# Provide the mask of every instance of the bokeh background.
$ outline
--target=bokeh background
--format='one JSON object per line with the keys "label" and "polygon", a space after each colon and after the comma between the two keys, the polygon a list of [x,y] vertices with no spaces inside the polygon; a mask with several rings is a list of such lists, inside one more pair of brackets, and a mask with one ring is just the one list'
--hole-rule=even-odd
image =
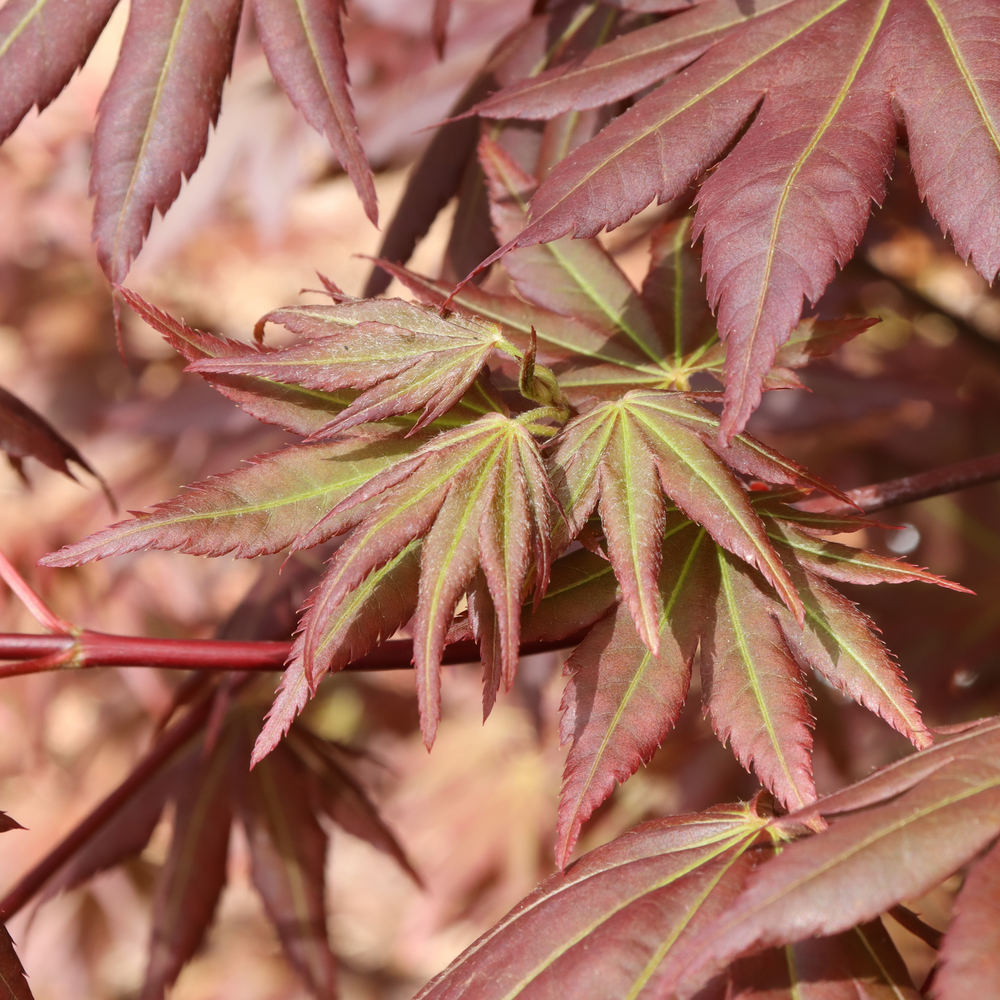
{"label": "bokeh background", "polygon": [[[561,658],[550,654],[524,660],[517,685],[483,726],[477,668],[446,668],[442,731],[430,756],[421,745],[408,672],[333,677],[307,713],[308,725],[367,754],[359,772],[426,883],[420,891],[384,854],[336,830],[327,868],[332,935],[345,999],[406,998],[552,870],[551,850],[562,759],[557,737]],[[113,67],[128,10],[123,4],[70,88],[41,115],[32,114],[0,149],[0,382],[50,419],[109,481],[122,508],[137,510],[283,442],[283,432],[261,426],[190,374],[156,334],[128,312],[124,316],[124,362],[116,350],[110,292],[90,249],[89,149],[97,102]],[[861,251],[819,305],[824,315],[877,315],[883,322],[803,375],[811,391],[771,392],[753,422],[753,432],[846,489],[1000,449],[1000,300],[952,251],[918,201],[902,150],[886,206],[877,213]],[[273,82],[247,20],[206,159],[165,218],[158,219],[128,282],[138,293],[197,327],[248,340],[258,316],[280,305],[318,300],[316,270],[359,294],[380,240],[323,140],[305,125]],[[182,677],[163,670],[122,668],[15,678],[0,683],[0,806],[25,826],[0,841],[0,882],[9,886],[122,778],[145,748]],[[976,598],[911,585],[850,593],[883,629],[933,726],[1000,710],[1000,611],[998,486],[992,485],[886,512],[884,519],[906,530],[866,529],[849,541],[899,553],[977,589]],[[35,570],[39,556],[108,523],[112,515],[92,479],[76,484],[29,460],[30,490],[6,467],[0,469],[0,546],[61,615],[89,628],[138,635],[209,638],[273,563],[147,553],[71,570]],[[377,175],[383,225],[402,194],[408,168],[497,40],[530,10],[526,0],[455,0],[445,59],[438,61],[429,38],[430,3],[423,0],[352,0],[345,34],[361,134]],[[141,858],[18,917],[11,927],[37,1000],[131,997],[143,981],[154,874],[165,855],[171,817],[167,814]],[[206,946],[182,974],[171,996],[179,1000],[306,997],[249,882],[247,847],[237,831],[229,858],[229,882]],[[755,786],[711,735],[694,698],[656,758],[601,807],[586,828],[580,850],[591,849],[646,818],[752,795]],[[868,713],[816,684],[817,772],[822,790],[831,790],[904,752],[904,742]],[[646,267],[646,230],[640,221],[606,238],[628,275],[639,282]],[[438,274],[448,230],[447,209],[410,262],[415,270]],[[954,885],[913,904],[931,924],[945,925]],[[0,631],[39,630],[12,597],[1,594]],[[929,949],[893,929],[918,978],[929,968]]]}

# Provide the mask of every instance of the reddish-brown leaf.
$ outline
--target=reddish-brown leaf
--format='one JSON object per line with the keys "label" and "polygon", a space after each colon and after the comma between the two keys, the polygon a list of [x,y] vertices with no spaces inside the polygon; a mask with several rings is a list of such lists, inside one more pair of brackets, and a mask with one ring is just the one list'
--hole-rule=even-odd
{"label": "reddish-brown leaf", "polygon": [[343,0],[254,0],[254,12],[261,43],[274,77],[309,124],[326,137],[357,190],[369,219],[376,226],[378,219],[377,200],[370,166],[360,142],[348,85],[347,64],[341,27]]}
{"label": "reddish-brown leaf", "polygon": [[763,822],[745,807],[719,807],[709,812],[646,823],[617,840],[582,857],[565,872],[552,876],[470,947],[418,994],[418,1000],[452,1000],[469,996],[470,987],[481,1000],[554,1000],[565,997],[593,1000],[630,996],[648,1000],[661,995],[660,980],[718,913],[725,911],[758,859],[758,852],[748,850]]}
{"label": "reddish-brown leaf", "polygon": [[5,1000],[33,1000],[32,994],[27,982],[26,974],[16,952],[13,941],[5,926],[0,931],[0,995]]}
{"label": "reddish-brown leaf", "polygon": [[530,604],[525,606],[521,626],[522,643],[541,639],[558,640],[572,635],[591,625],[604,615],[617,600],[617,583],[610,562],[582,548],[558,559],[552,565],[549,584],[543,599],[534,609]]}
{"label": "reddish-brown leaf", "polygon": [[93,234],[101,266],[112,282],[121,283],[148,233],[154,209],[164,213],[178,195],[182,180],[193,173],[205,152],[209,128],[218,117],[223,82],[230,69],[241,7],[241,0],[133,0],[118,63],[101,103],[94,141],[92,187],[96,197]]}
{"label": "reddish-brown leaf", "polygon": [[250,851],[252,880],[263,900],[268,916],[277,929],[285,954],[318,1000],[336,1000],[336,961],[327,940],[325,897],[325,875],[327,838],[311,808],[308,775],[290,752],[282,748],[254,768],[241,809]]}
{"label": "reddish-brown leaf", "polygon": [[986,855],[969,869],[962,888],[955,901],[952,919],[940,951],[940,965],[934,983],[934,997],[938,1000],[961,1000],[1000,994],[1000,846],[994,845]]}
{"label": "reddish-brown leaf", "polygon": [[379,850],[395,859],[400,866],[418,885],[422,884],[404,850],[362,787],[338,761],[333,744],[316,736],[303,727],[297,727],[288,745],[317,777],[316,802],[317,808],[350,834],[366,841]]}
{"label": "reddish-brown leaf", "polygon": [[[736,0],[717,0],[698,9],[627,33],[599,47],[580,60],[564,64],[508,86],[478,104],[473,110],[486,118],[509,118],[546,119],[568,110],[581,110],[613,103],[671,75],[695,59],[735,27],[762,14],[775,5],[774,0],[750,8]],[[670,9],[679,10],[694,4],[675,2]]]}
{"label": "reddish-brown leaf", "polygon": [[226,863],[232,817],[230,788],[235,779],[232,749],[232,732],[224,735],[190,781],[182,783],[177,797],[174,827],[169,854],[157,886],[154,906],[152,938],[141,1000],[162,1000],[165,990],[174,982],[182,967],[201,943],[209,925],[226,879]]}
{"label": "reddish-brown leaf", "polygon": [[188,554],[218,556],[229,552],[242,559],[279,551],[303,536],[339,502],[399,458],[413,451],[417,441],[407,440],[385,427],[351,430],[336,441],[294,446],[253,459],[250,466],[192,485],[183,496],[154,506],[152,513],[136,512],[132,520],[122,521],[43,558],[46,566],[69,566],[144,549],[175,549]]}
{"label": "reddish-brown leaf", "polygon": [[119,0],[48,0],[42,4],[35,0],[11,0],[0,9],[0,92],[4,95],[0,110],[0,142],[7,138],[33,106],[43,109],[58,95],[85,61]]}
{"label": "reddish-brown leaf", "polygon": [[555,861],[565,868],[583,822],[611,793],[616,781],[622,783],[651,758],[669,730],[673,727],[687,697],[692,661],[705,625],[704,609],[713,600],[714,570],[710,543],[696,527],[684,522],[669,533],[663,549],[663,564],[658,583],[662,607],[657,623],[659,654],[652,654],[637,633],[628,609],[620,605],[594,626],[566,663],[571,679],[563,696],[562,741],[572,744],[565,766]]}
{"label": "reddish-brown leaf", "polygon": [[[804,941],[737,961],[723,976],[727,989],[726,1000],[919,1000],[921,994],[914,988],[904,961],[879,919],[835,936]],[[715,995],[710,987],[698,995],[697,1000],[714,1000]]]}
{"label": "reddish-brown leaf", "polygon": [[[716,968],[751,950],[790,943],[814,936],[838,933],[881,913],[902,900],[920,897],[973,857],[1000,832],[1000,771],[994,762],[966,757],[955,759],[922,779],[920,783],[889,803],[838,820],[824,832],[789,845],[754,876],[736,905],[704,936],[687,969],[678,978],[685,996]],[[822,801],[816,811],[824,812]]]}
{"label": "reddish-brown leaf", "polygon": [[713,728],[721,740],[730,742],[737,758],[749,770],[751,766],[763,783],[790,808],[800,808],[815,799],[811,759],[811,724],[801,672],[786,643],[764,592],[755,580],[753,571],[724,551],[718,550],[720,582],[713,618],[701,646],[704,700]]}
{"label": "reddish-brown leaf", "polygon": [[76,478],[67,463],[71,460],[96,478],[104,491],[113,510],[117,508],[107,485],[101,476],[94,470],[73,445],[64,438],[41,416],[14,395],[0,388],[0,450],[4,451],[17,472],[23,477],[22,460],[27,457],[35,458],[50,468],[60,472],[75,480]]}

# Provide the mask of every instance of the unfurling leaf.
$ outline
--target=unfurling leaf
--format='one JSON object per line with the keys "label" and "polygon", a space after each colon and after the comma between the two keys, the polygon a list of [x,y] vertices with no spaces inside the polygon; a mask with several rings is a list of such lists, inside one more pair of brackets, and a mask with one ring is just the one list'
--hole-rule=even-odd
{"label": "unfurling leaf", "polygon": [[452,408],[473,384],[493,350],[504,345],[500,327],[472,317],[442,318],[432,311],[400,300],[359,300],[328,306],[309,306],[281,310],[265,317],[311,339],[280,351],[194,361],[189,368],[200,373],[251,376],[322,391],[361,390],[360,396],[311,435],[315,438],[330,437],[355,425],[424,410],[412,430],[419,430]]}
{"label": "unfurling leaf", "polygon": [[164,213],[179,194],[182,179],[191,176],[204,154],[210,128],[219,114],[223,81],[230,70],[241,8],[241,0],[133,0],[118,62],[100,105],[93,152],[92,191],[97,195],[93,234],[100,264],[112,282],[121,283],[148,233],[154,210]]}
{"label": "unfurling leaf", "polygon": [[[335,554],[302,622],[302,633],[294,646],[290,667],[301,663],[310,683],[329,669],[337,648],[333,641],[340,622],[342,605],[365,579],[419,537],[426,536],[421,550],[421,569],[413,631],[419,700],[425,741],[432,743],[439,714],[440,660],[455,607],[480,566],[498,615],[504,677],[512,680],[518,659],[521,605],[529,569],[533,564],[536,596],[544,593],[550,567],[550,500],[545,469],[533,439],[521,422],[493,413],[461,429],[440,434],[342,501],[313,531],[325,537],[354,529]],[[309,536],[300,545],[313,544]]]}

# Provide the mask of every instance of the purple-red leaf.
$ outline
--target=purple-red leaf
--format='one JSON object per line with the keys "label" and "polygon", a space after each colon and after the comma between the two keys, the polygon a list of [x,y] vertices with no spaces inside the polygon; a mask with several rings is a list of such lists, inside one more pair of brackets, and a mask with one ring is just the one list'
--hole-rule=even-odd
{"label": "purple-red leaf", "polygon": [[263,900],[268,916],[277,929],[285,954],[318,1000],[336,1000],[336,961],[328,943],[325,902],[325,871],[327,839],[311,807],[307,774],[288,751],[280,750],[254,768],[243,802],[242,817],[250,850],[252,880]]}
{"label": "purple-red leaf", "polygon": [[[704,234],[704,260],[710,301],[718,308],[719,330],[729,344],[723,441],[740,431],[759,399],[763,379],[801,315],[804,298],[815,302],[839,265],[853,254],[873,202],[881,199],[896,143],[895,100],[902,110],[919,187],[943,228],[951,233],[957,248],[990,280],[1000,268],[996,195],[1000,185],[1000,92],[993,70],[1000,51],[1000,14],[988,0],[866,0],[849,4],[838,0],[778,0],[724,33],[692,64],[635,105],[558,165],[532,199],[529,226],[493,256],[572,234],[586,238],[619,225],[657,198],[662,203],[678,197],[739,138],[700,190],[695,232]],[[668,33],[689,21],[710,20],[727,8],[727,0],[718,0],[644,31]]]}
{"label": "purple-red leaf", "polygon": [[191,176],[204,154],[210,126],[219,114],[223,82],[229,73],[241,9],[241,0],[133,0],[118,62],[100,105],[93,150],[92,190],[96,195],[93,236],[102,268],[114,284],[123,281],[148,232],[154,209],[164,214],[179,193],[182,179]]}
{"label": "purple-red leaf", "polygon": [[592,1000],[631,996],[649,1000],[660,995],[659,982],[714,917],[727,908],[758,859],[750,846],[764,822],[745,807],[719,807],[709,812],[648,822],[617,840],[580,858],[565,872],[550,877],[417,994],[417,1000],[453,1000],[470,995],[470,987],[481,1000],[549,1000],[556,997]]}
{"label": "purple-red leaf", "polygon": [[137,512],[132,520],[122,521],[43,558],[46,566],[69,566],[144,549],[174,549],[188,554],[216,556],[231,553],[242,559],[277,552],[301,538],[338,503],[398,459],[413,451],[416,442],[402,438],[385,428],[366,428],[347,433],[335,442],[298,445],[254,459],[249,466],[193,485],[177,499],[155,505],[151,513]]}
{"label": "purple-red leaf", "polygon": [[[630,352],[633,360],[666,368],[660,336],[642,300],[612,257],[596,240],[571,240],[565,239],[515,251],[506,257],[504,265],[522,296],[532,303],[583,322],[608,335],[614,335]],[[526,214],[526,204],[537,183],[535,178],[525,173],[497,143],[484,136],[479,145],[479,157],[487,178],[494,229],[501,243],[511,239],[522,229]]]}
{"label": "purple-red leaf", "polygon": [[671,531],[663,549],[663,564],[658,583],[662,606],[657,623],[659,653],[653,655],[638,635],[628,609],[621,605],[595,625],[567,662],[566,671],[572,675],[563,697],[562,742],[573,742],[566,763],[560,806],[556,861],[561,868],[566,865],[583,822],[611,794],[615,782],[623,782],[651,758],[676,720],[687,697],[693,657],[705,625],[704,607],[713,600],[714,571],[711,549],[704,532],[682,522],[682,527]]}
{"label": "purple-red leaf", "polygon": [[811,724],[801,672],[750,569],[736,560],[728,553],[718,549],[720,580],[713,621],[701,645],[704,700],[714,729],[721,740],[730,742],[737,758],[749,770],[751,766],[763,783],[790,808],[800,808],[815,799],[811,759]]}
{"label": "purple-red leaf", "polygon": [[118,2],[114,0],[50,0],[41,4],[35,0],[11,0],[0,9],[0,92],[4,95],[0,111],[0,142],[7,138],[33,106],[43,109],[60,93],[87,58]]}
{"label": "purple-red leaf", "polygon": [[347,64],[341,28],[342,0],[254,0],[254,11],[261,44],[275,78],[310,125],[326,136],[338,159],[352,180],[372,224],[377,226],[378,216],[376,194],[370,166],[360,142],[348,87]]}

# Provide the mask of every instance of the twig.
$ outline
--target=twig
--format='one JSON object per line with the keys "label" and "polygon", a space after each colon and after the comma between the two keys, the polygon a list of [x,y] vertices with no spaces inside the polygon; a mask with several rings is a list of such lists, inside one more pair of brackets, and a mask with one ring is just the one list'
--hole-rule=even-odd
{"label": "twig", "polygon": [[72,625],[55,615],[24,579],[4,554],[0,550],[0,577],[23,603],[34,618],[45,628],[51,632],[72,634],[77,631]]}
{"label": "twig", "polygon": [[[1000,480],[1000,452],[912,475],[847,491],[847,495],[868,514],[888,508]],[[854,509],[846,504],[833,502],[826,498],[816,497],[797,504],[802,509],[841,513],[851,513]]]}
{"label": "twig", "polygon": [[[40,672],[57,669],[108,666],[137,666],[192,670],[272,671],[283,669],[291,648],[291,642],[216,640],[153,639],[83,631],[76,636],[58,635],[48,636],[13,634],[0,634],[0,660],[25,660],[12,666],[0,667],[0,677]],[[412,659],[412,641],[392,639],[344,668],[351,671],[374,671],[410,668]],[[472,663],[480,660],[477,643],[464,641],[447,646],[442,660],[446,664]],[[584,634],[580,633],[561,640],[531,642],[521,645],[522,656],[574,646],[582,640]]]}
{"label": "twig", "polygon": [[[87,630],[79,631],[52,613],[0,552],[0,578],[4,579],[44,627],[57,634],[47,635],[0,634],[0,661],[24,661],[0,668],[0,678],[60,669],[108,666],[128,666],[196,670],[274,671],[283,669],[291,648],[291,642],[165,639],[121,636]],[[993,454],[905,477],[848,491],[847,495],[867,513],[1000,480],[1000,454]],[[412,659],[412,641],[392,639],[344,668],[350,671],[375,671],[410,668]],[[443,658],[444,664],[472,663],[480,659],[477,644],[465,641],[446,646]],[[558,640],[522,644],[521,656],[572,647],[582,640],[583,632]],[[799,508],[851,514],[856,508],[819,496],[799,503]]]}
{"label": "twig", "polygon": [[6,921],[18,912],[101,827],[115,815],[159,768],[165,764],[198,730],[205,720],[213,704],[210,697],[194,707],[178,722],[164,733],[126,779],[111,793],[51,851],[12,888],[0,902],[0,918]]}
{"label": "twig", "polygon": [[934,950],[939,950],[944,937],[944,933],[927,924],[916,914],[903,905],[895,905],[888,912],[899,924]]}

